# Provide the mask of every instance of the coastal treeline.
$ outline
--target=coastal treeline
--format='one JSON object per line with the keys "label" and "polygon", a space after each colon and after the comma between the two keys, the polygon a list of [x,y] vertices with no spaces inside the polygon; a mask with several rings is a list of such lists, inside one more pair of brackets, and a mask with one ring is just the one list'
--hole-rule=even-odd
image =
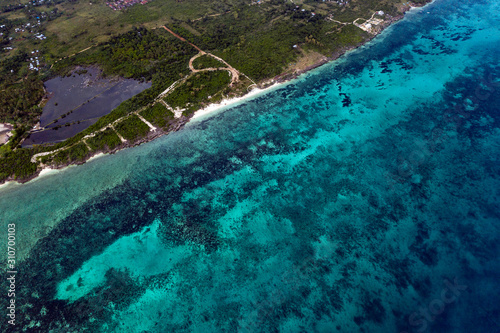
{"label": "coastal treeline", "polygon": [[4,180],[11,176],[15,179],[21,179],[26,178],[33,174],[37,171],[37,164],[33,163],[30,161],[33,154],[33,149],[18,149],[15,151],[8,150],[4,149],[0,149],[0,181]]}
{"label": "coastal treeline", "polygon": [[72,163],[85,160],[85,159],[89,154],[89,150],[85,144],[82,142],[75,145],[68,149],[63,150],[55,154],[51,161],[49,157],[48,157],[43,161],[46,162],[50,161],[57,165],[65,165],[69,163]]}
{"label": "coastal treeline", "polygon": [[31,162],[31,157],[36,153],[40,151],[40,147],[36,147],[32,149],[27,149],[18,147],[19,143],[23,137],[27,135],[28,126],[20,126],[16,125],[13,130],[13,134],[8,143],[0,146],[0,182],[10,177],[17,179],[21,179],[26,178],[33,174],[37,171],[37,164]]}

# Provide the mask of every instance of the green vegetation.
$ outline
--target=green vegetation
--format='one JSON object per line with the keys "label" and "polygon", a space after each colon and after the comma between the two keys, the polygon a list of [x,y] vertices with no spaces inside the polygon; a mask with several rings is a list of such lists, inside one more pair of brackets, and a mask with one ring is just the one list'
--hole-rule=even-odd
{"label": "green vegetation", "polygon": [[93,151],[99,151],[107,149],[112,150],[118,146],[122,143],[120,139],[117,135],[112,128],[108,128],[101,132],[96,133],[96,135],[86,140],[87,144],[90,146]]}
{"label": "green vegetation", "polygon": [[55,154],[52,160],[55,164],[60,165],[81,161],[84,161],[87,156],[89,155],[89,151],[86,145],[82,142],[67,149],[61,151]]}
{"label": "green vegetation", "polygon": [[216,68],[226,67],[227,66],[216,59],[208,55],[204,55],[197,58],[193,61],[193,66],[195,69]]}
{"label": "green vegetation", "polygon": [[167,95],[164,99],[167,104],[174,108],[180,107],[181,108],[185,108],[189,106],[190,111],[199,108],[202,102],[207,100],[226,87],[231,80],[227,71],[207,71],[197,73],[192,76],[183,84],[178,87],[171,93]]}
{"label": "green vegetation", "polygon": [[0,122],[8,122],[32,126],[37,120],[42,113],[42,109],[38,105],[44,94],[43,82],[36,73],[31,73],[19,81],[13,82],[16,78],[14,74],[10,75],[5,73],[5,69],[13,66],[4,65],[0,67],[0,75],[5,79],[0,82],[1,99],[0,97]]}
{"label": "green vegetation", "polygon": [[163,31],[151,31],[140,28],[114,38],[108,43],[102,45],[89,52],[83,53],[70,59],[63,60],[54,66],[54,71],[61,75],[65,75],[72,66],[77,65],[99,64],[107,75],[119,75],[125,77],[139,79],[149,79],[153,81],[152,87],[122,103],[110,113],[100,118],[96,123],[77,135],[54,146],[55,149],[71,145],[79,141],[85,136],[103,128],[134,111],[146,106],[170,85],[181,77],[188,73],[188,60],[198,52],[188,44],[180,41]]}
{"label": "green vegetation", "polygon": [[[310,2],[302,7],[297,8],[291,3],[286,3],[279,1],[272,2],[257,6],[240,6],[234,9],[231,13],[214,17],[208,17],[202,20],[188,22],[191,29],[187,29],[185,24],[178,23],[170,26],[173,30],[204,50],[209,51],[217,55],[239,70],[255,80],[263,80],[281,74],[288,64],[297,60],[301,53],[294,45],[298,45],[304,50],[312,50],[328,56],[343,47],[356,44],[368,37],[367,33],[357,27],[347,26],[339,29],[339,24],[325,19],[326,14],[338,8],[338,5]],[[194,34],[192,30],[199,31],[198,35]],[[357,11],[352,11],[357,15],[361,14]]]}
{"label": "green vegetation", "polygon": [[45,28],[47,40],[42,41],[47,50],[47,57],[52,61],[72,54],[93,45],[106,42],[115,36],[128,32],[134,27],[142,26],[149,29],[155,28],[178,19],[185,20],[201,17],[207,13],[211,14],[219,11],[220,4],[214,1],[198,0],[183,1],[169,0],[150,1],[147,5],[136,5],[123,10],[114,11],[106,5],[106,0],[93,0],[91,6],[87,0],[67,0],[58,6],[61,16],[46,23]]}
{"label": "green vegetation", "polygon": [[139,138],[146,136],[150,129],[148,126],[135,115],[131,115],[131,116],[122,121],[115,125],[115,128],[120,135],[127,140],[134,141]]}
{"label": "green vegetation", "polygon": [[174,114],[170,111],[163,105],[160,103],[155,103],[153,106],[149,107],[140,113],[142,117],[143,117],[148,121],[152,123],[152,124],[161,128],[166,128],[173,119],[174,121]]}
{"label": "green vegetation", "polygon": [[198,52],[187,43],[183,42],[161,30],[148,30],[144,28],[135,28],[125,34],[114,37],[108,42],[90,50],[59,62],[54,65],[53,71],[61,75],[67,74],[73,65],[86,65],[99,64],[105,75],[117,75],[127,78],[132,78],[140,80],[153,80],[153,85],[150,94],[155,96],[179,78],[181,73],[187,74],[189,70],[188,65],[189,59]]}
{"label": "green vegetation", "polygon": [[26,178],[36,172],[37,168],[37,164],[31,163],[31,157],[42,149],[38,147],[31,149],[16,148],[23,137],[27,135],[27,127],[21,126],[19,127],[15,127],[13,131],[13,135],[8,143],[0,146],[0,182],[12,176],[15,179],[21,179]]}
{"label": "green vegetation", "polygon": [[2,146],[4,149],[9,150],[13,150],[17,148],[21,140],[29,134],[28,132],[29,128],[28,126],[18,126],[16,125],[13,130],[13,134],[8,143]]}

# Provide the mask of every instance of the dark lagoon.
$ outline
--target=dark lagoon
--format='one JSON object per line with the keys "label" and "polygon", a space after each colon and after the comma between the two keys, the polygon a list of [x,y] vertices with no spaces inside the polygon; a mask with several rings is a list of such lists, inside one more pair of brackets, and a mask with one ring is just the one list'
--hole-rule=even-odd
{"label": "dark lagoon", "polygon": [[[46,143],[60,142],[84,130],[94,123],[101,117],[109,113],[121,103],[126,100],[152,86],[150,82],[142,83],[136,80],[115,77],[111,78],[103,78],[99,69],[95,68],[78,68],[71,76],[54,78],[45,82],[46,89],[52,96],[44,108],[40,121],[40,126],[46,129],[35,133],[23,142],[23,147]],[[61,119],[64,114],[68,115]]]}

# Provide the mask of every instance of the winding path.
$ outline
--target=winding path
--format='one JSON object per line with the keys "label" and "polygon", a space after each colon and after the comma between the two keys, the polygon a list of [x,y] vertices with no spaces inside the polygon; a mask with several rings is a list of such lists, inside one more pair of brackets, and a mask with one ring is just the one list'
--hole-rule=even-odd
{"label": "winding path", "polygon": [[[192,72],[195,73],[205,71],[211,71],[226,70],[230,73],[231,79],[231,81],[230,86],[231,86],[236,82],[239,80],[239,73],[236,69],[232,67],[226,62],[222,59],[212,54],[202,51],[190,59],[189,63],[189,67]],[[228,67],[213,68],[215,67],[199,69],[195,69],[193,65],[193,61],[197,58],[204,55],[209,56],[217,60],[222,63],[223,63]]]}

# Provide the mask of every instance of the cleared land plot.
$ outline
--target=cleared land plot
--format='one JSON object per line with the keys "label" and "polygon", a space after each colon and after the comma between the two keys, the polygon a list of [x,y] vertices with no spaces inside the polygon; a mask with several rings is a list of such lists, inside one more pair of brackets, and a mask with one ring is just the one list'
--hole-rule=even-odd
{"label": "cleared land plot", "polygon": [[154,125],[163,128],[167,127],[172,120],[174,120],[174,114],[163,105],[161,103],[157,103],[152,106],[141,112],[140,115],[150,122]]}
{"label": "cleared land plot", "polygon": [[107,128],[107,129],[101,132],[96,133],[95,137],[88,138],[86,142],[91,148],[91,149],[96,151],[105,149],[106,147],[109,149],[113,149],[120,145],[121,141],[117,134],[111,128]]}

